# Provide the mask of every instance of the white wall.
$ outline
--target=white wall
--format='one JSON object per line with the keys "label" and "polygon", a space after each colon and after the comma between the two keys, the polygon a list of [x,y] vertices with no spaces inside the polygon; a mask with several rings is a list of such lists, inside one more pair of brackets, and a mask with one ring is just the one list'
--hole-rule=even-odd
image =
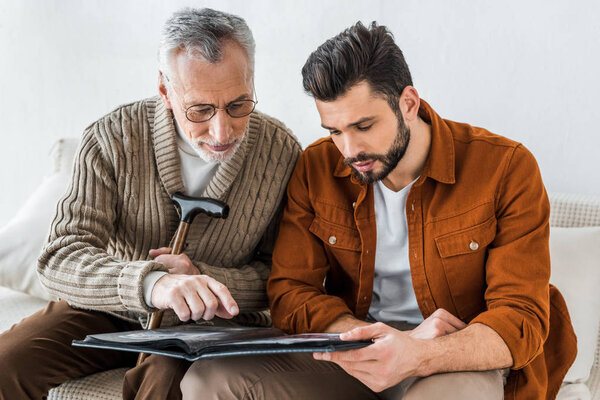
{"label": "white wall", "polygon": [[286,122],[305,146],[324,134],[312,100],[302,92],[300,70],[308,54],[324,41],[359,19],[368,22],[375,20],[390,27],[411,68],[415,85],[421,94],[443,117],[478,125],[525,143],[537,157],[548,191],[600,194],[600,132],[597,127],[600,60],[600,1],[541,0],[488,2],[435,0],[371,1],[276,0],[230,1],[188,1],[48,0],[28,1],[0,0],[0,225],[6,222],[41,181],[49,166],[47,155],[52,142],[63,136],[78,136],[87,125],[119,104],[156,94],[156,49],[160,27],[170,13],[183,6],[209,6],[242,15],[253,30],[257,44],[256,81],[260,109]]}

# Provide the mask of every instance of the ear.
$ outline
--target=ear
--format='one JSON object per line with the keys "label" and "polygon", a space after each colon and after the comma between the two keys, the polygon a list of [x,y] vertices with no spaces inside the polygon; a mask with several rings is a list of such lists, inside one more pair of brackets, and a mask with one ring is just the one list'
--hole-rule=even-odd
{"label": "ear", "polygon": [[161,71],[159,71],[158,78],[158,88],[159,94],[164,105],[167,109],[172,109],[172,108],[165,83],[165,79]]}
{"label": "ear", "polygon": [[420,99],[417,90],[412,86],[407,86],[403,91],[399,99],[399,106],[405,121],[411,121],[415,120],[418,116],[418,112],[420,105]]}

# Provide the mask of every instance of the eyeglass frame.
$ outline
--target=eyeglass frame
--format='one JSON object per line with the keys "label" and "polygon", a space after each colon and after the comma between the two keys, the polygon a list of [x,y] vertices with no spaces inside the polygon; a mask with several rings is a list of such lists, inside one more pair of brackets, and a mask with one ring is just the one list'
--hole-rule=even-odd
{"label": "eyeglass frame", "polygon": [[[243,118],[251,114],[254,110],[258,102],[254,89],[254,96],[255,100],[249,99],[242,99],[234,100],[226,104],[224,108],[217,107],[212,104],[206,104],[202,103],[191,105],[186,108],[185,109],[181,103],[180,105],[181,108],[187,120],[193,123],[201,123],[206,122],[210,120],[215,116],[218,111],[224,111],[232,118]],[[195,121],[189,118],[188,113],[189,110],[194,107],[199,107],[197,106],[211,107],[213,111],[210,117],[206,119],[199,121]],[[238,116],[231,115],[228,107],[233,103],[240,102],[245,101],[252,102],[253,106],[251,110],[246,114]],[[163,72],[161,72],[162,75],[168,83],[170,80],[167,75]]]}

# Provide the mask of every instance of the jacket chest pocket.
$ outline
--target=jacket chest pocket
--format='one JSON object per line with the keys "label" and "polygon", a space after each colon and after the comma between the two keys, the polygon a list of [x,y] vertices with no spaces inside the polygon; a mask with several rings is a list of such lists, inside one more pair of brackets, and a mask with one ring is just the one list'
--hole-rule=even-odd
{"label": "jacket chest pocket", "polygon": [[480,224],[436,237],[435,242],[444,270],[454,304],[461,319],[468,321],[486,308],[484,297],[486,286],[485,265],[487,257],[487,247],[493,240],[496,234],[496,217],[491,217],[484,222]]}
{"label": "jacket chest pocket", "polygon": [[357,284],[358,280],[361,251],[361,242],[358,230],[332,223],[316,216],[309,227],[309,231],[320,239],[323,243],[330,267],[328,278],[329,281],[328,288],[339,287],[341,285],[346,288],[350,288]]}
{"label": "jacket chest pocket", "polygon": [[321,239],[326,247],[333,250],[345,250],[359,252],[361,247],[361,242],[358,230],[338,225],[327,221],[317,216],[312,222],[309,228],[309,231]]}

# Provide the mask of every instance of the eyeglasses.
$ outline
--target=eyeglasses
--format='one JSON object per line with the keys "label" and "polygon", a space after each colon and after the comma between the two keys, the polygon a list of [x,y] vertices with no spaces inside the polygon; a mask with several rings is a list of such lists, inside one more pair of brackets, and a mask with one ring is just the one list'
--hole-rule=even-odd
{"label": "eyeglasses", "polygon": [[[236,100],[229,103],[222,109],[211,104],[200,104],[192,105],[184,109],[182,108],[188,120],[195,123],[205,122],[211,119],[216,114],[218,110],[224,110],[227,114],[233,118],[242,118],[252,113],[258,101],[256,100],[242,99],[244,100]],[[162,73],[162,75],[168,83],[170,80],[166,74]]]}
{"label": "eyeglasses", "polygon": [[210,104],[198,104],[190,106],[184,110],[187,119],[192,122],[198,123],[208,121],[216,114],[218,110],[224,110],[227,114],[233,118],[242,118],[252,113],[258,101],[246,99],[247,100],[238,100],[228,103],[223,109]]}

